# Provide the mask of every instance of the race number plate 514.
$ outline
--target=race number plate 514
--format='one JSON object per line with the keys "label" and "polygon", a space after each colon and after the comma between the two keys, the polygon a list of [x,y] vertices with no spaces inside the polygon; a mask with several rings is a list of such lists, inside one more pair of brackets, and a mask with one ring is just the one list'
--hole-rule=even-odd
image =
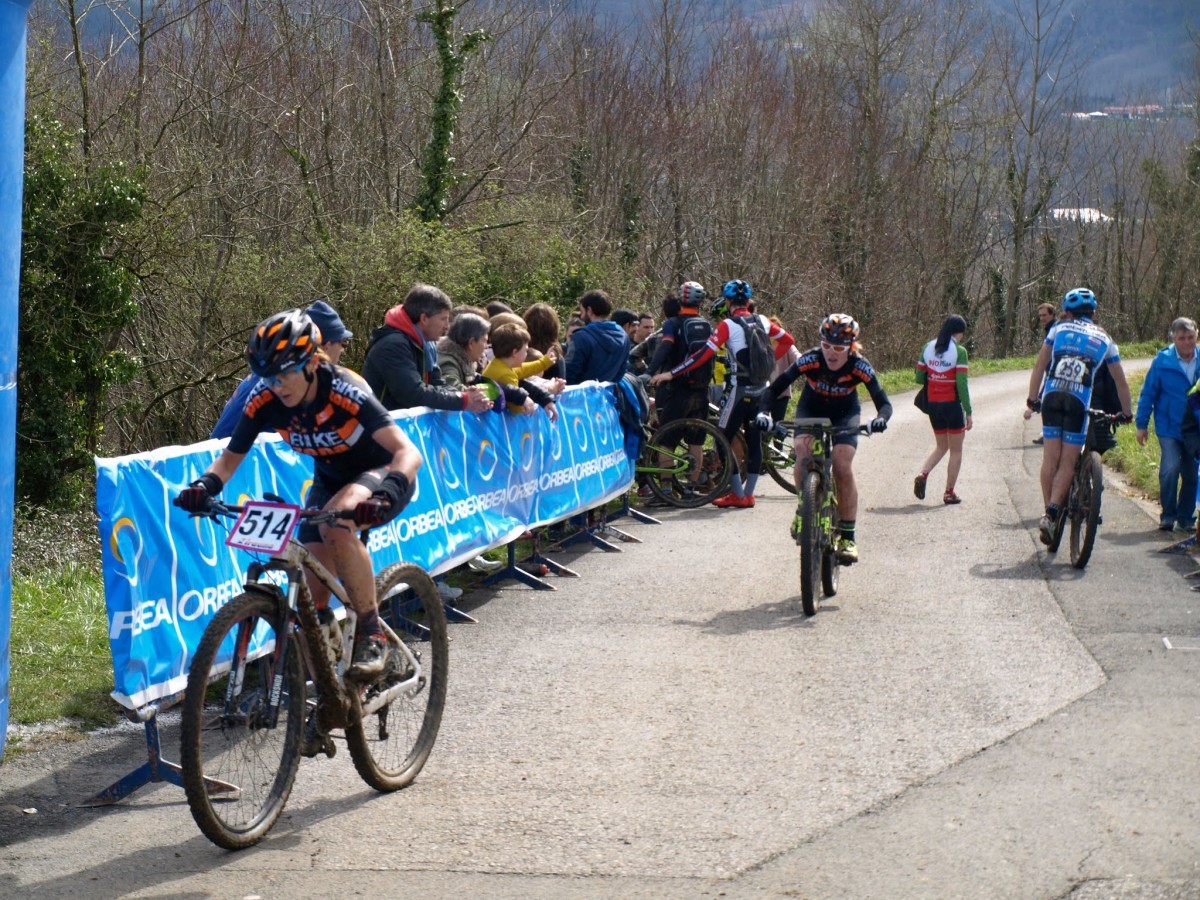
{"label": "race number plate 514", "polygon": [[258,501],[250,501],[243,505],[240,515],[225,541],[228,546],[251,552],[278,555],[282,553],[292,532],[301,511],[298,506]]}

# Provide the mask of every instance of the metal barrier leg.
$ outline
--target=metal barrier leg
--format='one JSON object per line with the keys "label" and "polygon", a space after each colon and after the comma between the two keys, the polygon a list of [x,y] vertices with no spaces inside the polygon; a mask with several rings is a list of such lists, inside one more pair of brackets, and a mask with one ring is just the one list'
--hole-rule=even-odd
{"label": "metal barrier leg", "polygon": [[[148,755],[148,761],[98,793],[79,804],[82,808],[112,805],[123,799],[144,785],[157,782],[168,782],[182,788],[183,784],[180,765],[162,758],[159,734],[155,711],[144,723]],[[205,778],[209,794],[217,794],[238,791],[236,786],[216,779]]]}
{"label": "metal barrier leg", "polygon": [[515,561],[515,542],[510,542],[507,546],[507,562],[504,568],[485,577],[481,583],[490,586],[507,579],[512,579],[538,590],[557,590],[554,586],[520,567]]}

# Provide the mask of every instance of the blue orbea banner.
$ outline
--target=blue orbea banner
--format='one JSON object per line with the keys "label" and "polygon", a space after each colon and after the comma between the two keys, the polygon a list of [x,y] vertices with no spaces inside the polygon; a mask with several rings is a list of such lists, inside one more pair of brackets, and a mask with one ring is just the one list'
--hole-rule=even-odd
{"label": "blue orbea banner", "polygon": [[[434,574],[455,567],[486,549],[506,544],[528,529],[560,520],[621,495],[633,481],[633,462],[626,453],[611,387],[591,383],[566,390],[558,402],[559,420],[553,424],[540,411],[534,416],[489,413],[482,416],[418,410],[395,414],[398,425],[418,447],[424,459],[412,502],[397,519],[370,532],[368,545],[377,572],[397,561],[415,562]],[[204,472],[227,443],[221,440],[109,459],[97,458],[97,498],[108,621],[115,685],[112,697],[131,710],[184,690],[191,655],[214,611],[242,590],[242,576],[253,557],[223,543],[233,520],[193,519],[170,503],[180,489]],[[262,435],[221,495],[229,503],[261,498],[266,491],[302,506],[311,483],[312,463],[273,435]]]}

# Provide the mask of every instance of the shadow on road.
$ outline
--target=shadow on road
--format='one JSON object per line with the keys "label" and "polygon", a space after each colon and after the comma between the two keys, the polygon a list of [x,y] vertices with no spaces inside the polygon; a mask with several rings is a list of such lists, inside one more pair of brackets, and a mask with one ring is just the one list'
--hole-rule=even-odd
{"label": "shadow on road", "polygon": [[[675,624],[696,628],[706,634],[725,635],[735,635],[784,629],[811,629],[819,617],[808,617],[804,615],[799,596],[795,595],[790,597],[736,610],[723,611],[706,620],[694,620],[676,619]],[[839,606],[826,600],[820,607],[820,614],[838,612]]]}

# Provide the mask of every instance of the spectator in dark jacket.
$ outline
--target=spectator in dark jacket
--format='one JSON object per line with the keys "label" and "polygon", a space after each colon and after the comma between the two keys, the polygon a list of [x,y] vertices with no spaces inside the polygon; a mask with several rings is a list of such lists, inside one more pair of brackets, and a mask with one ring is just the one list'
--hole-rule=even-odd
{"label": "spectator in dark jacket", "polygon": [[567,384],[578,384],[591,380],[606,382],[617,382],[625,372],[632,343],[623,329],[609,318],[612,312],[612,304],[603,290],[592,290],[585,293],[579,301],[585,326],[575,332],[570,341],[565,364]]}
{"label": "spectator in dark jacket", "polygon": [[437,342],[448,331],[451,305],[449,297],[437,287],[418,283],[410,290],[402,303],[389,310],[385,317],[385,324],[372,333],[361,374],[388,410],[427,407],[442,410],[462,410],[478,413],[490,410],[491,404],[482,388],[474,386],[454,390],[445,384],[438,367]]}

